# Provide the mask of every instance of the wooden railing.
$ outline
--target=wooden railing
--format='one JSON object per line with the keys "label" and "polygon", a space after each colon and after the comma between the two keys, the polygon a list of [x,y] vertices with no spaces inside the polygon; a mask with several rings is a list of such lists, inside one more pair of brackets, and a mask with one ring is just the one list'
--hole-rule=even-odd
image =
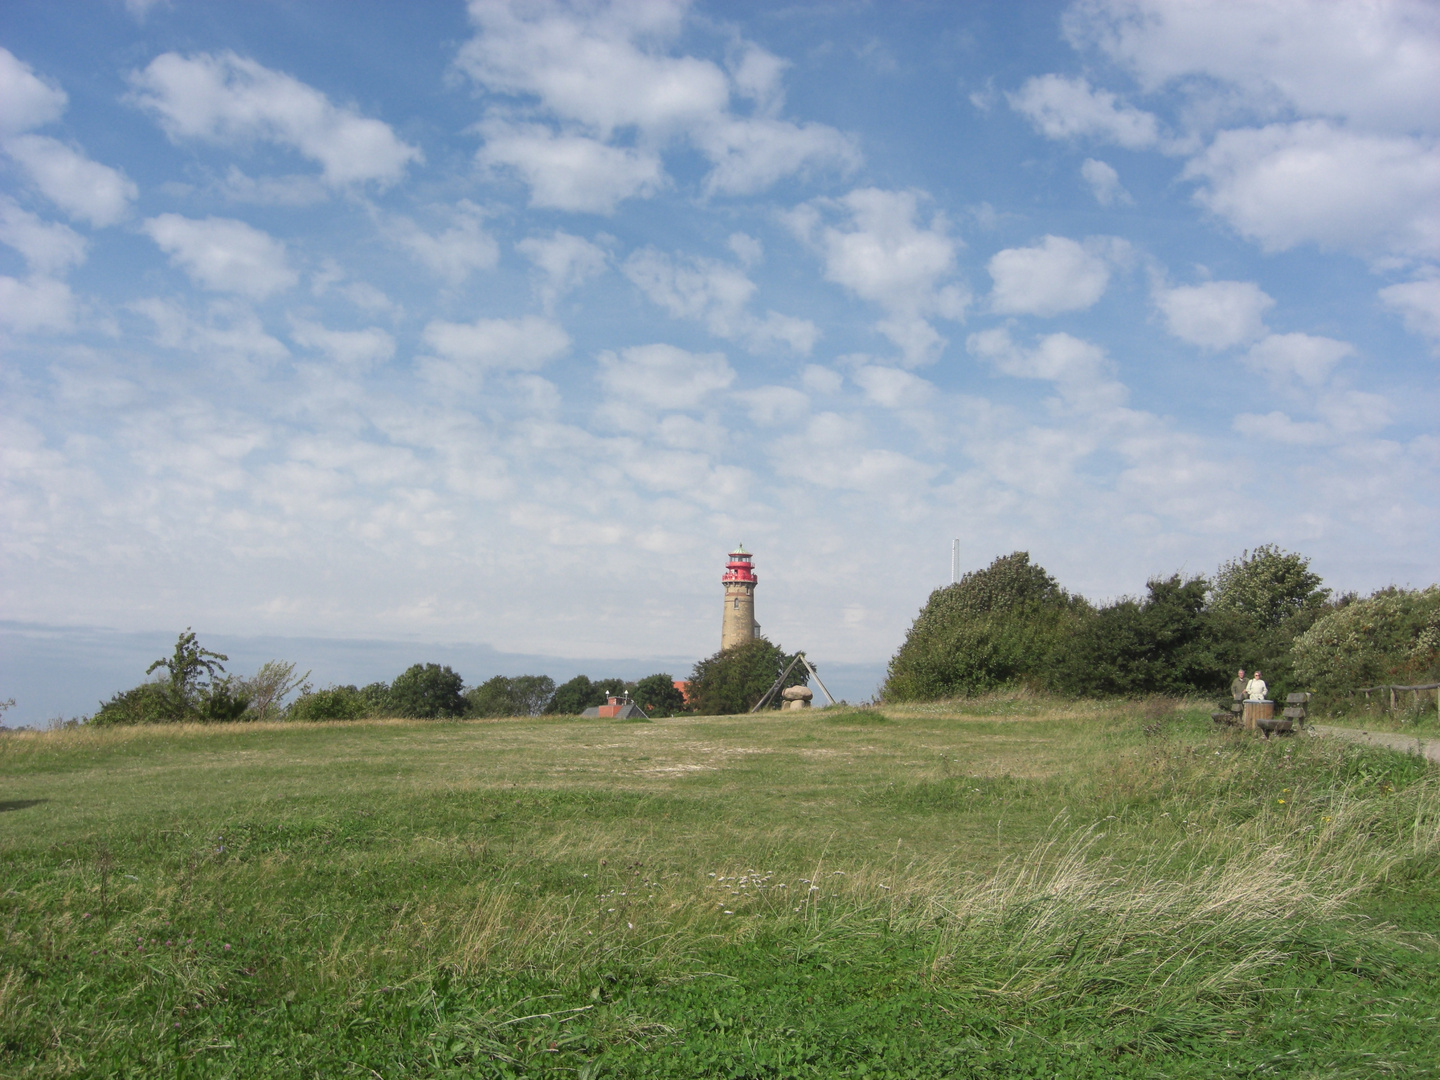
{"label": "wooden railing", "polygon": [[1389,698],[1389,706],[1392,711],[1397,707],[1396,693],[1407,692],[1419,693],[1424,691],[1433,690],[1437,691],[1437,708],[1440,708],[1440,683],[1412,685],[1386,684],[1352,690],[1351,694],[1363,693],[1367,699],[1372,692],[1388,692]]}

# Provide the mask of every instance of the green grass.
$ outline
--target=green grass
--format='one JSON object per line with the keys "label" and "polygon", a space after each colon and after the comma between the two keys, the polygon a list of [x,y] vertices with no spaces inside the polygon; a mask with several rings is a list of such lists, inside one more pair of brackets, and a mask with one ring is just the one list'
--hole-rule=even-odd
{"label": "green grass", "polygon": [[1013,694],[969,703],[625,723],[606,721],[399,722],[56,731],[0,737],[3,972],[0,976],[0,1076],[261,1077],[793,1077],[1440,1076],[1440,778],[1418,758],[1305,738],[1266,741],[1213,731],[1206,706],[1078,704]]}

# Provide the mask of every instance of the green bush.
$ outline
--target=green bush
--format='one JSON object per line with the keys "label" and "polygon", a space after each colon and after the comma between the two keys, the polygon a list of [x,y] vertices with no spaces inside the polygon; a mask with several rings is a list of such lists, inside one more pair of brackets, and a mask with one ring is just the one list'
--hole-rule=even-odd
{"label": "green bush", "polygon": [[1074,624],[1090,609],[1083,599],[1070,596],[1042,567],[1032,564],[1026,551],[995,559],[987,569],[967,574],[959,582],[933,592],[910,628],[904,643],[891,661],[882,693],[887,701],[923,700],[981,693],[1006,684],[1029,679],[1042,679],[1056,650]]}
{"label": "green bush", "polygon": [[116,693],[109,701],[101,704],[99,709],[87,722],[98,726],[127,725],[169,722],[172,712],[172,706],[163,686],[155,682],[147,682],[126,691]]}
{"label": "green bush", "polygon": [[118,694],[102,705],[89,722],[98,725],[197,722],[228,722],[243,718],[249,709],[250,696],[245,684],[225,675],[223,664],[229,657],[200,648],[193,632],[189,628],[178,637],[172,656],[155,661],[145,670],[148,676],[164,668],[164,676]]}
{"label": "green bush", "polygon": [[417,718],[457,717],[464,715],[468,706],[462,694],[464,680],[448,666],[427,663],[413,665],[394,680],[390,687],[387,702],[388,710],[398,717]]}
{"label": "green bush", "polygon": [[1351,690],[1384,682],[1420,683],[1440,680],[1440,587],[1433,585],[1423,590],[1410,590],[1391,587],[1345,605],[1323,617],[1296,639],[1293,647],[1294,677],[1308,690],[1327,692]]}
{"label": "green bush", "polygon": [[382,681],[377,681],[360,688],[359,693],[367,708],[367,716],[380,716],[385,715],[389,712],[390,692],[390,685]]}
{"label": "green bush", "polygon": [[997,560],[988,568],[932,593],[890,664],[882,694],[890,701],[925,700],[983,692],[1008,684],[1029,683],[1072,694],[1109,695],[1222,693],[1238,668],[1263,671],[1273,699],[1295,690],[1349,689],[1385,681],[1428,682],[1440,677],[1440,588],[1383,591],[1363,602],[1348,596],[1333,599],[1305,557],[1266,543],[1222,564],[1212,578],[1152,578],[1142,599],[1126,598],[1098,609],[1066,591],[1021,551]]}
{"label": "green bush", "polygon": [[203,722],[232,722],[244,719],[259,719],[258,714],[250,713],[251,698],[247,687],[239,680],[228,679],[213,681],[207,686],[197,702],[196,718]]}
{"label": "green bush", "polygon": [[338,721],[362,719],[372,714],[372,708],[362,692],[353,685],[333,685],[319,690],[305,689],[286,711],[285,718],[291,721]]}
{"label": "green bush", "polygon": [[[695,712],[706,715],[731,715],[749,712],[794,658],[762,636],[751,642],[723,650],[696,663],[690,679],[690,703]],[[807,681],[808,674],[802,665],[795,665],[784,686],[801,685]],[[771,707],[779,707],[778,693]]]}

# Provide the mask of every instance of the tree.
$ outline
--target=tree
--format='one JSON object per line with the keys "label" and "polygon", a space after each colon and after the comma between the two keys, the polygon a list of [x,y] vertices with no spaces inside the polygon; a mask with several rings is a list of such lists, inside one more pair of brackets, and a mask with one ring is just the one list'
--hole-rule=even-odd
{"label": "tree", "polygon": [[923,700],[979,693],[1016,681],[1039,678],[1050,664],[1050,656],[1075,621],[1090,609],[1083,599],[1072,597],[1041,567],[1031,563],[1027,552],[1016,552],[993,561],[985,570],[968,573],[959,582],[933,592],[889,665],[882,695],[892,701]]}
{"label": "tree", "polygon": [[1388,588],[1345,605],[1321,618],[1295,640],[1293,651],[1295,681],[1306,691],[1345,691],[1384,682],[1430,682],[1440,679],[1440,586],[1432,585],[1423,590]]}
{"label": "tree", "polygon": [[518,711],[515,715],[532,716],[539,715],[546,711],[556,690],[554,680],[548,676],[524,675],[510,679],[510,693]]}
{"label": "tree", "polygon": [[633,690],[634,684],[617,677],[598,680],[592,684],[593,691],[597,699],[593,704],[603,704],[612,696],[621,696]]}
{"label": "tree", "polygon": [[634,690],[634,699],[639,706],[647,711],[663,715],[672,715],[685,710],[685,697],[675,686],[672,676],[667,673],[657,673],[638,680]]}
{"label": "tree", "polygon": [[1264,544],[1222,564],[1211,583],[1210,607],[1214,610],[1239,612],[1254,620],[1261,629],[1273,629],[1307,610],[1319,610],[1330,595],[1330,590],[1323,587],[1321,577],[1309,569],[1309,559],[1297,553],[1288,552],[1273,544]]}
{"label": "tree", "polygon": [[[780,647],[763,637],[723,650],[698,662],[690,678],[690,701],[696,712],[707,715],[728,715],[748,712],[766,692],[794,657],[784,653]],[[808,674],[802,665],[796,665],[786,680],[784,686],[801,685],[807,681]]]}
{"label": "tree", "polygon": [[294,675],[296,664],[272,659],[263,664],[254,676],[242,681],[241,685],[250,701],[250,709],[256,720],[268,720],[279,719],[284,713],[283,705],[285,698],[297,689],[301,689],[303,693],[309,689],[305,681],[310,673],[300,676]]}
{"label": "tree", "polygon": [[149,676],[164,668],[164,676],[113,696],[109,702],[104,703],[89,722],[100,725],[115,724],[197,722],[227,722],[243,718],[251,701],[244,683],[225,674],[223,664],[229,657],[200,647],[193,632],[188,628],[179,637],[171,657],[157,660],[145,670]]}
{"label": "tree", "polygon": [[463,679],[448,666],[427,663],[413,665],[394,680],[390,688],[387,705],[396,716],[414,718],[458,717],[466,713],[467,703],[462,695]]}
{"label": "tree", "polygon": [[156,660],[146,670],[147,676],[164,667],[169,678],[161,682],[165,713],[164,719],[174,722],[198,718],[202,698],[224,673],[223,662],[228,662],[228,656],[210,651],[199,646],[193,631],[189,627],[179,635],[172,657]]}
{"label": "tree", "polygon": [[1125,598],[1103,608],[1078,624],[1069,639],[1058,649],[1050,681],[1058,689],[1072,693],[1132,696],[1147,694],[1181,694],[1213,690],[1224,681],[1224,661],[1218,658],[1205,613],[1205,598],[1209,583],[1202,577],[1183,579],[1177,574],[1165,579],[1151,579],[1144,600]]}
{"label": "tree", "polygon": [[465,693],[469,714],[480,717],[537,716],[548,708],[556,692],[554,680],[547,676],[524,675],[515,677],[496,676]]}
{"label": "tree", "polygon": [[497,675],[478,686],[465,691],[464,695],[467,705],[467,715],[480,718],[493,718],[519,715],[511,694],[510,681],[507,677]]}
{"label": "tree", "polygon": [[587,675],[578,675],[557,687],[552,697],[548,711],[560,715],[578,715],[587,708],[603,702],[603,696],[596,699],[596,688]]}

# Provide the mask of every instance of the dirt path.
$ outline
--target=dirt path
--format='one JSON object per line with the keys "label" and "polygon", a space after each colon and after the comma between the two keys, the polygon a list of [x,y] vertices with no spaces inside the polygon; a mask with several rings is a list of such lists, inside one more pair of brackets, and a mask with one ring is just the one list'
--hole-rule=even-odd
{"label": "dirt path", "polygon": [[1368,745],[1381,746],[1403,752],[1420,754],[1430,760],[1440,762],[1440,739],[1421,739],[1414,736],[1389,732],[1370,732],[1359,729],[1316,724],[1308,727],[1318,735],[1344,739]]}

